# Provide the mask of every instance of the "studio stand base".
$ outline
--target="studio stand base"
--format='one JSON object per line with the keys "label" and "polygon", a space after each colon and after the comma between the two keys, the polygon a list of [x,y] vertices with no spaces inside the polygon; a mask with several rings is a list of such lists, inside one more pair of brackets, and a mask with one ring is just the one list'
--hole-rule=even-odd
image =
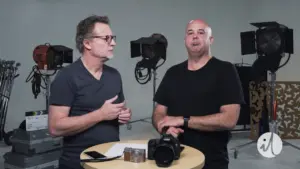
{"label": "studio stand base", "polygon": [[[232,150],[233,150],[234,155],[234,159],[237,159],[238,157],[238,156],[240,149],[244,148],[253,144],[257,145],[257,140],[253,140],[253,141],[237,146],[231,149]],[[283,144],[283,146],[290,146],[300,151],[300,147],[298,147],[284,140],[282,140]]]}
{"label": "studio stand base", "polygon": [[[270,90],[271,88],[270,97],[270,109],[272,113],[271,114],[270,128],[271,136],[275,133],[278,134],[278,130],[277,129],[278,127],[276,117],[276,107],[274,106],[275,100],[274,95],[275,97],[275,89],[276,73],[274,72],[272,72],[270,73],[271,77],[271,83]],[[234,151],[234,158],[237,159],[239,152],[240,149],[244,148],[253,144],[255,144],[257,147],[257,143],[258,139],[255,140],[250,142],[249,142],[245,144],[240,145],[230,149]],[[282,140],[283,145],[281,146],[290,146],[298,150],[300,150],[300,147],[298,147],[284,140]],[[270,139],[270,144],[273,144],[273,137],[272,137]]]}

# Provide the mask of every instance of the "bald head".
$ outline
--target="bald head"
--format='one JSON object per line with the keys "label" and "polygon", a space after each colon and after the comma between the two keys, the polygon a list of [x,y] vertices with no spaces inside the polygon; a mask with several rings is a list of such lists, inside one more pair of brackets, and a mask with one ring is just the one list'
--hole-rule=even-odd
{"label": "bald head", "polygon": [[195,19],[188,22],[190,23],[187,24],[196,23],[194,22],[202,23],[208,25],[204,20],[199,19]]}
{"label": "bald head", "polygon": [[204,21],[200,19],[190,20],[186,27],[185,44],[190,56],[195,55],[193,56],[198,57],[206,55],[206,56],[210,55],[210,46],[213,42],[212,32],[210,26]]}
{"label": "bald head", "polygon": [[193,31],[195,27],[199,28],[199,31],[204,31],[208,36],[212,36],[212,31],[210,26],[204,21],[200,19],[195,19],[190,21],[189,21],[186,27],[186,33],[190,32],[188,31]]}

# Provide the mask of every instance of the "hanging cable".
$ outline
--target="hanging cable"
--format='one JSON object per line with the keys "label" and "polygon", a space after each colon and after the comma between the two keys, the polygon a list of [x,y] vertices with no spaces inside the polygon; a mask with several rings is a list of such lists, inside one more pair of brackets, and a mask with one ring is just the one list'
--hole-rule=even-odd
{"label": "hanging cable", "polygon": [[[35,100],[41,91],[41,88],[45,90],[47,85],[46,76],[52,76],[56,74],[57,70],[53,70],[55,71],[51,74],[43,74],[39,69],[37,65],[36,65],[32,67],[32,70],[26,79],[26,83],[28,83],[30,80],[32,84],[32,92],[34,96]],[[43,81],[43,85],[42,83]]]}

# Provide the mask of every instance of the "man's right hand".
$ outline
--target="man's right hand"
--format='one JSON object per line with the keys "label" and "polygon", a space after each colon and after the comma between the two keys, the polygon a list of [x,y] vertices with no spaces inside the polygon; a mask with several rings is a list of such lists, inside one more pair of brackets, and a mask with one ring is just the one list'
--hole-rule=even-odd
{"label": "man's right hand", "polygon": [[114,97],[108,100],[106,100],[102,107],[98,110],[101,110],[98,112],[101,112],[101,117],[102,115],[103,120],[113,120],[117,118],[118,118],[119,112],[125,108],[125,102],[116,104],[112,103],[119,97],[117,96]]}
{"label": "man's right hand", "polygon": [[180,134],[184,132],[184,130],[180,128],[173,127],[169,127],[166,133],[166,134],[170,134],[174,137],[177,138]]}

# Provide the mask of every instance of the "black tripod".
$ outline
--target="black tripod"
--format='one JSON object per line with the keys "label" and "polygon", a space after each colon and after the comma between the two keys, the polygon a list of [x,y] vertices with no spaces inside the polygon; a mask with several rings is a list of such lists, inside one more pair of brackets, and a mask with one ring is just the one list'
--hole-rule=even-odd
{"label": "black tripod", "polygon": [[[127,129],[130,130],[131,130],[132,126],[131,124],[133,123],[140,122],[146,122],[152,124],[152,122],[146,121],[152,118],[150,117],[146,117],[148,118],[145,118],[137,120],[131,121],[126,124],[127,125]],[[157,80],[156,75],[157,77],[156,69],[152,69],[153,77],[153,96],[155,95],[156,89],[156,78]],[[152,113],[155,109],[155,103],[153,100],[153,106]]]}
{"label": "black tripod", "polygon": [[[276,73],[274,72],[272,72],[270,73],[271,77],[271,81],[270,90],[271,88],[270,95],[270,106],[271,114],[270,127],[270,131],[272,136],[271,137],[270,143],[272,144],[273,138],[272,140],[273,133],[274,133],[278,134],[277,127],[276,112],[274,104],[275,102],[275,89]],[[240,149],[249,145],[254,144],[252,143],[257,143],[257,140],[255,140],[248,143],[232,148],[234,151],[234,156],[235,160],[237,158],[239,149]],[[282,139],[283,145],[288,145],[295,148],[296,149],[300,150],[300,148],[294,145],[283,140]]]}

